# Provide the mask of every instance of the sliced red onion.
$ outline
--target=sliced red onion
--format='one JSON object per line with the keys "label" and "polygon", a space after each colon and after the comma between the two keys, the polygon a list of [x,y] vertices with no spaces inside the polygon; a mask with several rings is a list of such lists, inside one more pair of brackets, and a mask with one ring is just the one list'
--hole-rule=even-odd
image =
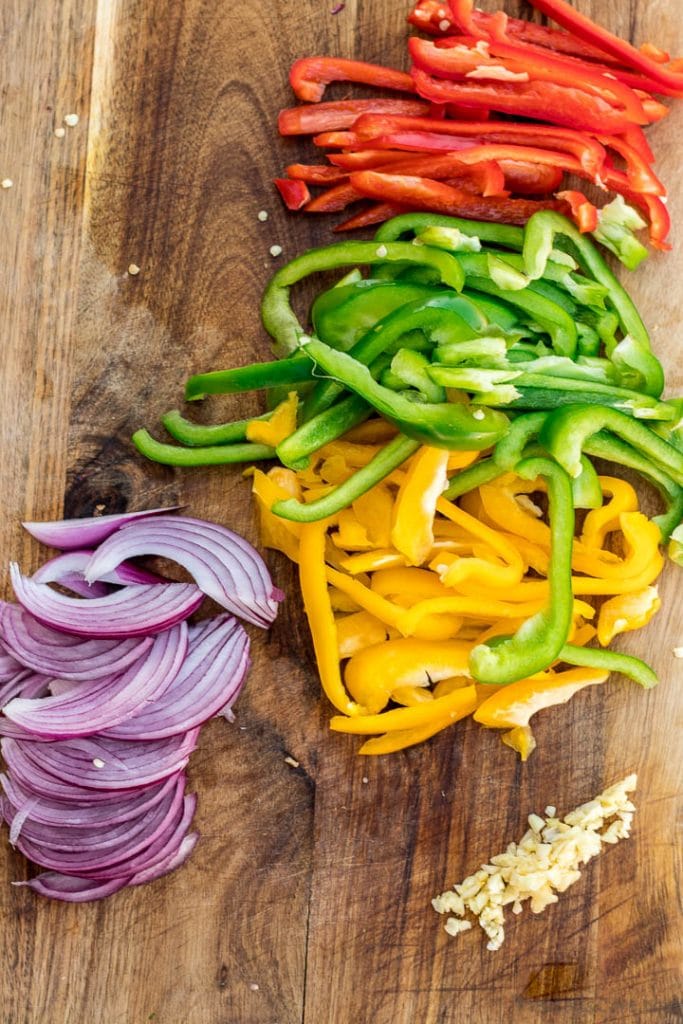
{"label": "sliced red onion", "polygon": [[32,792],[54,799],[79,800],[86,793],[102,792],[106,799],[114,790],[136,789],[161,780],[185,767],[198,738],[199,728],[185,734],[164,739],[137,742],[118,740],[107,737],[64,740],[42,743],[5,738],[0,743],[2,754],[9,767]]}
{"label": "sliced red onion", "polygon": [[91,598],[106,596],[112,590],[107,584],[122,586],[130,584],[148,584],[169,582],[162,577],[132,564],[125,562],[99,581],[87,582],[84,577],[84,570],[93,553],[92,549],[70,551],[59,555],[47,562],[33,574],[32,579],[37,583],[58,583],[82,597]]}
{"label": "sliced red onion", "polygon": [[[4,708],[5,704],[17,697],[36,698],[46,695],[49,691],[50,679],[41,674],[33,672],[29,669],[23,669],[0,687],[0,711]],[[0,726],[3,721],[0,717]]]}
{"label": "sliced red onion", "polygon": [[20,604],[43,624],[57,630],[78,636],[108,638],[145,636],[160,632],[189,617],[202,602],[202,593],[194,584],[174,583],[130,586],[101,598],[83,601],[55,592],[49,585],[37,583],[21,574],[16,563],[10,563],[10,573],[14,592]]}
{"label": "sliced red onion", "polygon": [[104,881],[80,878],[55,872],[44,872],[28,881],[14,881],[13,885],[19,887],[26,887],[43,896],[67,902],[77,903],[93,901],[105,898],[121,890],[132,881],[128,878],[109,879]]}
{"label": "sliced red onion", "polygon": [[174,735],[200,725],[235,701],[244,682],[249,665],[249,638],[245,631],[234,618],[223,614],[190,629],[191,640],[188,655],[172,683],[155,702],[142,707],[132,717],[107,730],[107,735],[121,739],[156,739]]}
{"label": "sliced red onion", "polygon": [[193,832],[187,834],[182,840],[176,851],[169,854],[165,860],[158,861],[156,865],[137,872],[128,882],[131,887],[152,881],[169,873],[184,864],[192,852],[199,838],[199,832]]}
{"label": "sliced red onion", "polygon": [[96,546],[126,523],[143,518],[167,513],[181,507],[176,505],[165,508],[96,517],[89,517],[57,521],[37,522],[23,522],[23,526],[32,536],[47,546],[63,550],[83,549]]}
{"label": "sliced red onion", "polygon": [[143,555],[157,555],[171,559],[181,565],[192,575],[200,589],[228,611],[256,625],[264,627],[271,624],[277,613],[277,603],[285,597],[273,584],[264,562],[258,552],[240,536],[222,526],[187,517],[161,516],[150,522],[134,522],[124,526],[101,544],[86,568],[85,575],[89,582],[100,579],[127,558]]}
{"label": "sliced red onion", "polygon": [[[14,678],[24,667],[9,651],[4,644],[0,634],[0,687]],[[0,602],[0,617],[7,604],[4,602]]]}
{"label": "sliced red onion", "polygon": [[5,717],[28,732],[51,739],[70,738],[98,733],[124,722],[147,704],[152,704],[173,682],[183,665],[188,646],[188,632],[186,623],[181,623],[153,638],[151,646],[123,674],[96,679],[89,683],[81,683],[69,692],[36,700],[16,698],[4,706]]}
{"label": "sliced red onion", "polygon": [[19,606],[6,604],[0,613],[0,635],[5,645],[22,664],[44,674],[77,681],[90,681],[118,674],[140,658],[155,641],[152,637],[109,639],[88,639],[72,636],[44,626]]}
{"label": "sliced red onion", "polygon": [[90,828],[117,824],[128,821],[147,813],[175,787],[183,776],[182,770],[157,784],[138,791],[111,794],[110,799],[92,803],[72,801],[68,803],[36,797],[18,783],[16,778],[0,774],[0,781],[12,816],[20,811],[30,802],[31,806],[30,817],[35,823],[72,829]]}

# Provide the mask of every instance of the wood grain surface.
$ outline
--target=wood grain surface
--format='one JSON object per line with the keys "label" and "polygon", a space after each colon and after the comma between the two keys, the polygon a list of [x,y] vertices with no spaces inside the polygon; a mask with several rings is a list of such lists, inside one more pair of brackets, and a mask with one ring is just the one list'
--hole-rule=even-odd
{"label": "wood grain surface", "polygon": [[[279,555],[270,564],[289,597],[271,634],[254,636],[254,667],[234,725],[210,723],[190,764],[202,839],[187,866],[163,880],[84,907],[49,903],[9,883],[28,877],[28,865],[3,839],[0,854],[0,1021],[4,1024],[270,1024],[672,1024],[683,1019],[680,910],[681,666],[671,652],[683,639],[679,575],[669,566],[660,584],[664,608],[649,628],[622,645],[649,658],[663,679],[648,695],[622,680],[587,690],[537,721],[538,749],[525,766],[492,734],[465,722],[415,750],[373,761],[357,758],[355,739],[328,733],[294,574]],[[329,238],[329,220],[286,215],[269,182],[281,166],[308,153],[307,143],[278,140],[274,128],[277,109],[292,102],[286,77],[293,58],[322,52],[404,65],[407,1],[351,0],[334,16],[332,0],[4,0],[0,7],[0,174],[15,184],[0,193],[0,432],[0,571],[5,598],[9,558],[32,570],[45,555],[20,528],[19,521],[186,502],[195,514],[226,523],[257,540],[247,485],[237,469],[176,471],[144,463],[130,447],[130,433],[179,403],[187,374],[263,356],[269,349],[257,315],[259,296],[274,265],[268,247],[277,242],[287,257]],[[582,879],[543,915],[514,918],[501,952],[489,954],[477,930],[451,941],[428,901],[524,831],[526,815],[553,802],[564,812],[635,769],[640,775],[634,836],[586,867]],[[683,246],[629,276],[629,285],[667,366],[671,391],[682,391]],[[576,5],[627,37],[683,52],[682,0],[576,0]],[[650,133],[679,239],[683,223],[680,159],[683,104]],[[257,408],[245,399],[210,403],[209,419]],[[53,129],[72,111],[80,120],[59,139]]]}

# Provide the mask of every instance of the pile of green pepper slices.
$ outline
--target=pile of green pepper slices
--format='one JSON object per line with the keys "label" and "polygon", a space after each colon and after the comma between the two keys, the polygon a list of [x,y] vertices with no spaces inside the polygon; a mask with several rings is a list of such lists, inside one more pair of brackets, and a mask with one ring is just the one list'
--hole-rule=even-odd
{"label": "pile of green pepper slices", "polygon": [[[643,662],[607,651],[584,651],[566,644],[571,618],[571,554],[575,509],[600,507],[603,497],[590,455],[632,468],[658,489],[666,508],[655,520],[673,559],[683,565],[683,399],[661,400],[665,378],[635,306],[594,245],[564,217],[552,211],[540,211],[522,228],[420,213],[401,215],[381,226],[373,241],[340,243],[302,254],[274,274],[262,301],[262,321],[275,342],[277,360],[193,376],[186,383],[186,399],[266,388],[271,406],[295,387],[301,396],[298,428],[276,447],[246,442],[248,420],[212,426],[195,425],[173,410],[161,422],[181,446],[159,443],[142,429],[132,439],[143,456],[168,465],[196,466],[274,459],[293,469],[303,469],[319,449],[378,412],[400,431],[371,461],[326,495],[312,502],[279,501],[272,512],[292,521],[313,522],[334,515],[395,470],[422,445],[491,453],[450,479],[445,495],[453,499],[511,470],[528,479],[542,477],[547,482],[553,543],[550,572],[551,603],[513,636],[478,646],[472,653],[471,674],[482,683],[508,683],[537,672],[559,657],[571,664],[589,663],[624,672],[645,686],[657,681]],[[292,287],[312,273],[351,267],[350,273],[316,299],[311,310],[312,334],[302,326],[289,301]],[[362,277],[360,266],[372,268],[370,277]]]}

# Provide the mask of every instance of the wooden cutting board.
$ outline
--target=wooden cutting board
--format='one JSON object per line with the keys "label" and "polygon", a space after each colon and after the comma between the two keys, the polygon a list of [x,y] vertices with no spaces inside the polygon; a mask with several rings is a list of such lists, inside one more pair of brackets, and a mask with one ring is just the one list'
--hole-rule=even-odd
{"label": "wooden cutting board", "polygon": [[[537,721],[538,749],[525,766],[491,733],[464,722],[417,749],[381,760],[359,759],[356,740],[328,733],[329,708],[321,702],[294,573],[279,555],[270,564],[288,596],[271,634],[254,636],[254,666],[234,724],[210,723],[190,764],[201,841],[187,866],[167,878],[96,904],[74,907],[48,902],[8,883],[28,877],[27,863],[1,839],[0,1018],[3,1024],[471,1024],[612,1024],[670,1024],[681,1019],[680,870],[680,663],[671,654],[683,638],[679,577],[670,565],[661,580],[662,610],[648,629],[622,646],[647,657],[661,674],[662,686],[648,695],[622,680],[589,690]],[[269,246],[282,245],[284,258],[331,239],[329,219],[286,215],[270,183],[284,164],[311,156],[309,144],[276,138],[276,112],[292,101],[286,74],[294,58],[319,52],[404,64],[407,1],[280,0],[228,3],[215,0],[4,0],[0,12],[0,176],[15,183],[0,193],[1,438],[0,562],[4,597],[8,597],[7,561],[33,570],[46,555],[20,528],[19,521],[180,503],[256,538],[248,486],[237,470],[176,471],[144,463],[130,447],[130,433],[181,402],[184,380],[192,372],[264,357],[269,345],[258,319],[259,296],[275,265]],[[635,769],[640,774],[634,835],[586,867],[582,879],[543,915],[513,918],[503,950],[488,954],[478,929],[451,941],[429,899],[523,833],[527,814],[553,803],[564,812]],[[655,256],[627,281],[667,366],[671,392],[681,392],[683,247]],[[624,36],[683,52],[681,0],[577,0],[577,5]],[[650,133],[662,178],[670,185],[675,240],[683,226],[683,186],[679,178],[683,104]],[[211,404],[205,414],[214,420],[257,408],[248,400]],[[69,112],[80,118],[60,139],[53,132]]]}

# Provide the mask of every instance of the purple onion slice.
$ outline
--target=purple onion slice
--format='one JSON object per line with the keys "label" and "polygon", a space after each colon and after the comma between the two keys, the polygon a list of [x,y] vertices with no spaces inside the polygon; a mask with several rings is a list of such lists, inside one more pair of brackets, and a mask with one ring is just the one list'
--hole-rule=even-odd
{"label": "purple onion slice", "polygon": [[184,864],[192,852],[199,838],[198,831],[186,834],[175,852],[170,853],[166,859],[159,861],[153,866],[137,872],[129,881],[129,885],[134,886],[150,882],[167,874]]}
{"label": "purple onion slice", "polygon": [[141,555],[157,555],[171,559],[184,567],[193,577],[198,587],[228,611],[258,626],[268,627],[276,616],[278,603],[285,596],[274,586],[264,562],[256,550],[240,536],[222,526],[187,517],[175,516],[157,516],[152,523],[143,521],[129,523],[103,542],[94,554],[85,571],[86,579],[90,582],[102,578],[124,560]]}
{"label": "purple onion slice", "polygon": [[190,628],[190,644],[187,657],[171,684],[154,702],[140,708],[132,717],[107,730],[107,735],[122,739],[155,739],[175,735],[202,724],[236,700],[244,682],[249,665],[249,638],[242,626],[233,617],[221,615]]}
{"label": "purple onion slice", "polygon": [[[0,711],[4,708],[5,704],[17,697],[36,698],[41,697],[49,692],[50,679],[38,673],[34,673],[29,669],[22,669],[15,676],[0,687]],[[0,726],[4,719],[0,718]]]}
{"label": "purple onion slice", "polygon": [[188,631],[186,623],[181,623],[153,638],[151,646],[122,675],[98,678],[89,683],[80,683],[67,693],[35,700],[16,698],[4,706],[5,717],[28,732],[51,739],[85,736],[101,732],[130,718],[143,706],[152,702],[170,686],[183,665],[188,646]]}
{"label": "purple onion slice", "polygon": [[19,887],[27,887],[42,896],[67,902],[78,903],[93,901],[105,898],[119,891],[129,884],[131,880],[127,878],[109,879],[104,881],[81,878],[50,871],[42,873],[28,881],[14,881],[13,885]]}
{"label": "purple onion slice", "polygon": [[44,626],[19,606],[6,604],[0,613],[0,635],[5,645],[22,664],[42,674],[78,681],[90,681],[118,674],[140,658],[154,642],[153,637],[145,637],[110,639],[76,637]]}
{"label": "purple onion slice", "polygon": [[165,630],[189,617],[197,608],[203,599],[202,592],[194,584],[175,583],[129,586],[104,597],[87,600],[72,599],[56,592],[47,584],[37,583],[21,574],[16,563],[10,563],[10,573],[15,594],[20,604],[41,623],[56,630],[78,636],[108,638],[131,637],[151,635]]}
{"label": "purple onion slice", "polygon": [[143,518],[167,513],[181,507],[176,505],[165,508],[96,517],[89,517],[57,521],[35,522],[23,522],[23,526],[32,536],[47,546],[63,550],[81,549],[94,547],[125,524]]}

